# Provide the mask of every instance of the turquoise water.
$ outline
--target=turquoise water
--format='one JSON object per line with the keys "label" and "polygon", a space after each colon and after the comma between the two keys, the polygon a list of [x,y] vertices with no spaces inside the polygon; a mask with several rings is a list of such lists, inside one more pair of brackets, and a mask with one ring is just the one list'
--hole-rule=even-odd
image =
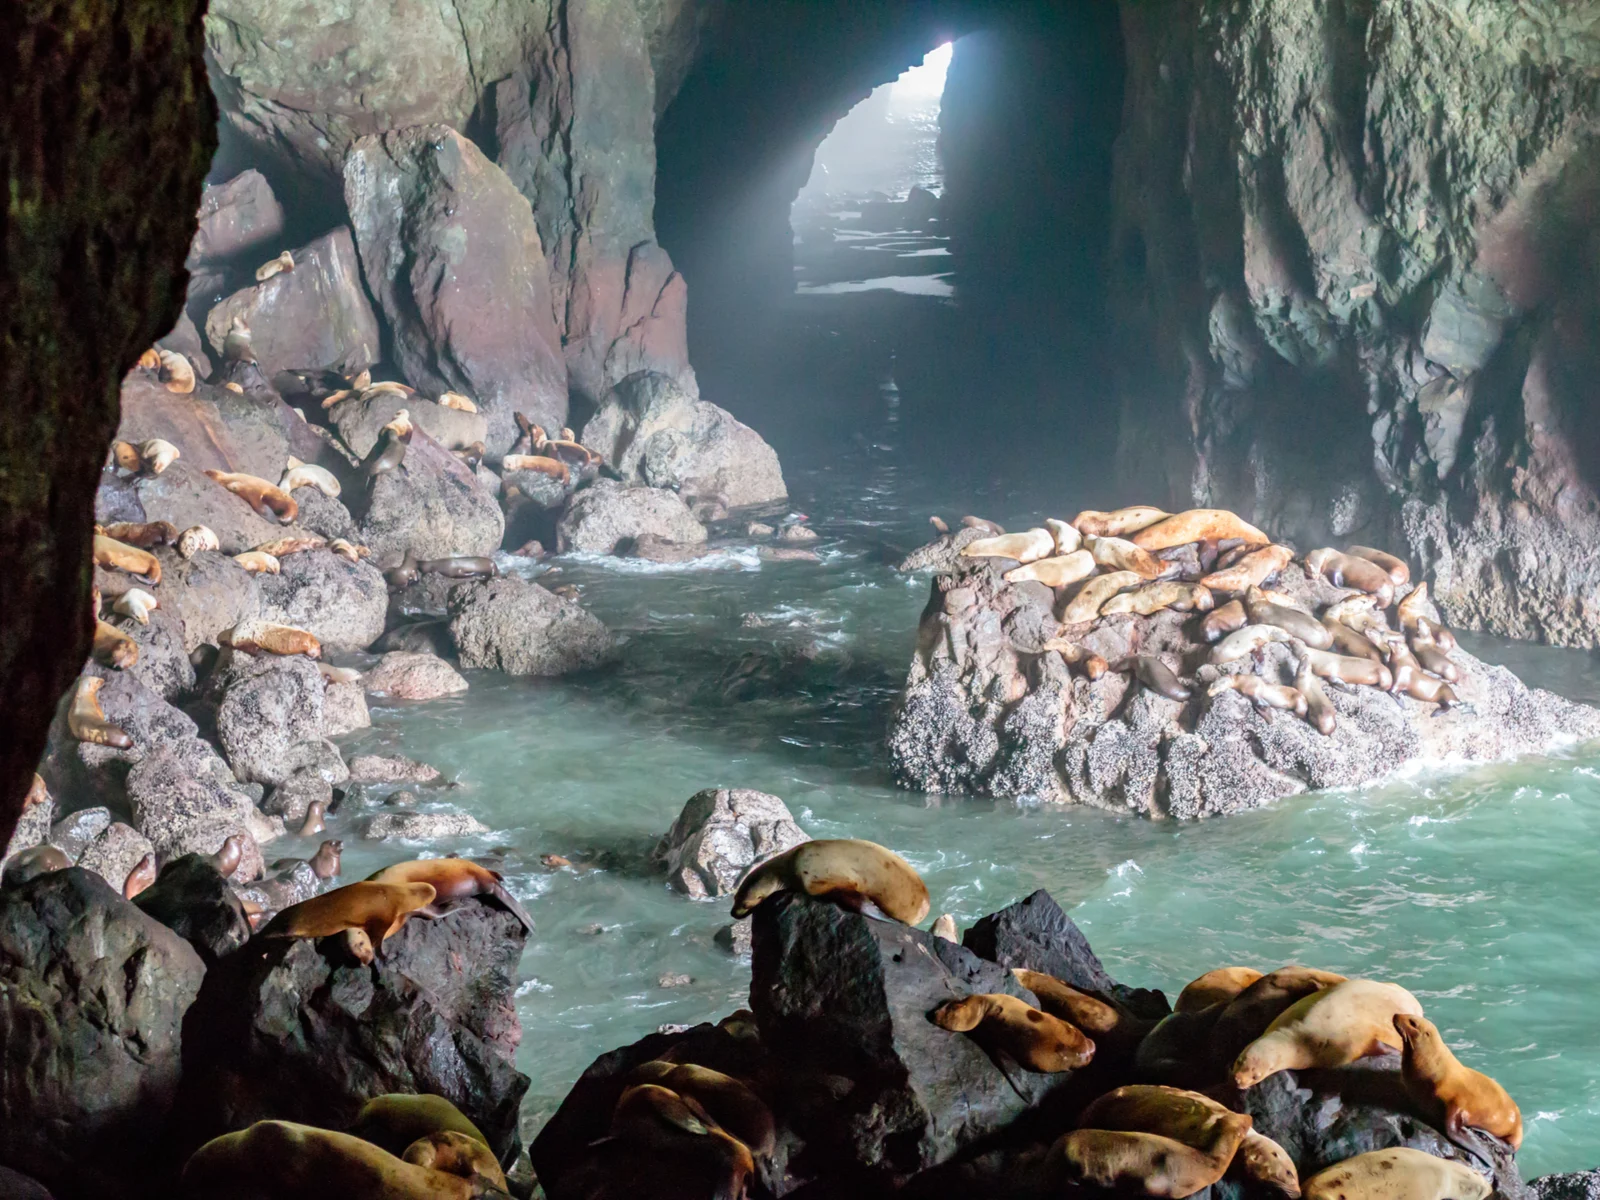
{"label": "turquoise water", "polygon": [[[713,569],[631,569],[617,563],[563,562],[552,581],[578,583],[585,602],[627,639],[615,668],[584,680],[528,681],[474,673],[465,698],[374,711],[375,728],[350,740],[350,748],[401,752],[434,763],[459,785],[424,800],[470,810],[495,831],[491,837],[437,847],[492,857],[526,901],[538,927],[523,961],[521,1068],[533,1077],[524,1122],[536,1129],[595,1055],[667,1024],[713,1018],[743,1003],[749,968],[713,943],[727,904],[694,902],[667,890],[646,857],[690,794],[709,786],[749,786],[780,795],[814,836],[864,835],[900,850],[925,874],[935,905],[964,924],[1042,885],[1075,915],[1111,971],[1124,981],[1172,989],[1224,962],[1270,967],[1292,961],[1399,981],[1417,993],[1467,1063],[1496,1075],[1521,1103],[1529,1125],[1521,1162],[1527,1174],[1600,1165],[1600,1025],[1591,1000],[1600,960],[1593,920],[1600,907],[1600,755],[1595,748],[1366,789],[1293,798],[1261,812],[1190,826],[898,791],[884,775],[881,743],[889,706],[902,679],[928,582],[893,573],[884,547],[917,545],[928,528],[916,494],[942,494],[948,519],[970,508],[1006,521],[1074,511],[1084,497],[1027,495],[985,480],[901,475],[887,433],[814,470],[787,464],[798,505],[823,534],[820,563],[761,564],[750,552],[731,554]],[[1473,646],[1583,698],[1599,690],[1592,656],[1481,642]],[[356,839],[357,814],[342,814],[348,879],[404,852]],[[538,856],[559,853],[588,869],[545,869]],[[662,987],[666,974],[689,975],[692,983]]]}

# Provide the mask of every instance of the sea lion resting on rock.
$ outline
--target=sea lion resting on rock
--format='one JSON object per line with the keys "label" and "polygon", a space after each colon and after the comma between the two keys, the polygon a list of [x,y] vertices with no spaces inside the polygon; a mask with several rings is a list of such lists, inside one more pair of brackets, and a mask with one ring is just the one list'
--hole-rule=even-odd
{"label": "sea lion resting on rock", "polygon": [[1012,559],[1023,565],[1056,555],[1056,540],[1048,530],[1036,528],[1023,532],[982,539],[967,544],[960,552],[960,557],[995,557]]}
{"label": "sea lion resting on rock", "polygon": [[1209,1097],[1193,1091],[1158,1085],[1125,1085],[1101,1096],[1084,1110],[1077,1121],[1078,1128],[1154,1134],[1167,1137],[1214,1158],[1226,1169],[1254,1121],[1247,1115],[1234,1112]]}
{"label": "sea lion resting on rock", "polygon": [[1248,967],[1223,967],[1212,970],[1193,980],[1182,989],[1173,1007],[1173,1011],[1181,1013],[1201,1010],[1214,1004],[1230,1002],[1247,988],[1263,977],[1263,973]]}
{"label": "sea lion resting on rock", "polygon": [[1274,709],[1290,711],[1302,717],[1307,713],[1307,702],[1302,692],[1294,687],[1271,683],[1259,676],[1251,674],[1235,674],[1223,676],[1211,684],[1207,691],[1208,697],[1215,698],[1229,690],[1237,691],[1248,699],[1259,709]]}
{"label": "sea lion resting on rock", "polygon": [[131,588],[116,599],[113,604],[113,612],[131,617],[141,625],[149,625],[150,621],[149,612],[160,608],[159,601],[150,593],[139,588]]}
{"label": "sea lion resting on rock", "polygon": [[488,1146],[487,1138],[455,1105],[441,1096],[396,1093],[377,1096],[365,1103],[347,1132],[395,1154],[401,1154],[416,1141],[434,1134],[449,1132],[464,1135]]}
{"label": "sea lion resting on rock", "polygon": [[274,517],[286,523],[293,521],[298,514],[298,504],[286,492],[266,480],[244,473],[231,473],[207,468],[203,473],[217,483],[243,500],[261,515],[270,518]]}
{"label": "sea lion resting on rock", "polygon": [[534,927],[532,919],[517,899],[505,888],[500,874],[467,859],[445,857],[392,864],[368,877],[368,882],[382,884],[427,884],[435,890],[437,899],[440,903],[477,896],[491,896],[513,915],[531,932]]}
{"label": "sea lion resting on rock", "polygon": [[392,884],[367,881],[348,885],[283,909],[262,931],[262,937],[321,938],[354,931],[364,935],[366,944],[352,938],[351,948],[358,958],[373,954],[389,936],[398,931],[412,914],[433,915],[430,909],[436,894],[432,885],[425,883]]}
{"label": "sea lion resting on rock", "polygon": [[104,527],[100,532],[109,538],[134,547],[147,550],[153,547],[173,544],[180,534],[174,525],[165,521],[144,522],[117,522]]}
{"label": "sea lion resting on rock", "polygon": [[1167,565],[1134,543],[1120,538],[1108,536],[1091,536],[1085,538],[1085,544],[1096,564],[1110,569],[1131,571],[1146,580],[1154,580],[1167,569]]}
{"label": "sea lion resting on rock", "polygon": [[1055,553],[1059,555],[1069,554],[1083,547],[1083,535],[1075,527],[1068,523],[1055,518],[1045,518],[1044,525],[1055,540]]}
{"label": "sea lion resting on rock", "polygon": [[1214,643],[1243,628],[1250,622],[1241,601],[1236,599],[1212,610],[1201,622],[1200,629],[1202,639],[1208,643]]}
{"label": "sea lion resting on rock", "polygon": [[1341,1067],[1386,1049],[1400,1049],[1402,1040],[1394,1024],[1398,1015],[1422,1016],[1421,1006],[1408,990],[1393,984],[1353,978],[1299,1000],[1278,1016],[1263,1035],[1241,1051],[1232,1068],[1233,1083],[1243,1091],[1279,1071]]}
{"label": "sea lion resting on rock", "polygon": [[776,1124],[770,1108],[743,1082],[723,1073],[699,1065],[660,1060],[643,1063],[628,1075],[629,1084],[651,1083],[664,1087],[699,1104],[721,1127],[741,1142],[757,1157],[771,1156],[776,1144]]}
{"label": "sea lion resting on rock", "polygon": [[1303,1192],[1305,1200],[1487,1200],[1493,1190],[1493,1183],[1462,1163],[1439,1158],[1408,1147],[1392,1147],[1355,1156],[1327,1168],[1306,1181]]}
{"label": "sea lion resting on rock", "polygon": [[1392,600],[1394,586],[1386,570],[1369,560],[1344,554],[1331,548],[1322,548],[1307,554],[1306,565],[1312,573],[1321,575],[1336,586],[1352,588],[1376,596],[1380,607],[1387,607]]}
{"label": "sea lion resting on rock", "polygon": [[1228,566],[1205,575],[1199,582],[1215,591],[1243,593],[1252,587],[1258,587],[1289,564],[1293,557],[1292,551],[1287,547],[1275,543],[1258,549],[1250,550]]}
{"label": "sea lion resting on rock", "polygon": [[1226,1004],[1214,1023],[1210,1040],[1224,1067],[1228,1066],[1243,1048],[1264,1034],[1274,1020],[1293,1004],[1307,996],[1346,981],[1346,976],[1314,968],[1291,965],[1279,968],[1252,983]]}
{"label": "sea lion resting on rock", "polygon": [[1408,1093],[1428,1120],[1456,1141],[1465,1128],[1482,1129],[1507,1143],[1514,1151],[1520,1149],[1523,1138],[1523,1122],[1519,1107],[1500,1084],[1488,1076],[1463,1065],[1444,1042],[1436,1026],[1425,1018],[1401,1013],[1394,1018],[1394,1026],[1403,1039],[1403,1073]]}
{"label": "sea lion resting on rock", "polygon": [[1173,1200],[1191,1195],[1220,1180],[1229,1165],[1171,1138],[1147,1133],[1078,1129],[1057,1140],[1049,1156],[1059,1174],[1070,1182]]}
{"label": "sea lion resting on rock", "polygon": [[1098,1052],[1107,1051],[1119,1054],[1131,1054],[1155,1023],[1137,1017],[1119,1005],[1102,998],[1091,995],[1047,974],[1022,968],[1012,968],[1012,974],[1019,984],[1034,994],[1042,1010],[1080,1029],[1092,1039]]}
{"label": "sea lion resting on rock", "polygon": [[126,634],[103,620],[97,619],[92,644],[92,656],[96,662],[117,669],[126,669],[135,665],[139,657],[139,646]]}
{"label": "sea lion resting on rock", "polygon": [[1146,687],[1170,700],[1185,701],[1190,698],[1191,691],[1161,659],[1153,655],[1133,655],[1112,664],[1110,670],[1118,673],[1133,672],[1140,683]]}
{"label": "sea lion resting on rock", "polygon": [[147,551],[118,541],[102,534],[96,534],[93,540],[93,560],[96,565],[146,577],[154,585],[159,585],[161,577],[160,561]]}
{"label": "sea lion resting on rock", "polygon": [[1081,535],[1100,537],[1124,537],[1129,534],[1136,533],[1167,518],[1170,514],[1161,509],[1149,506],[1132,506],[1109,512],[1086,510],[1079,512],[1070,523]]}
{"label": "sea lion resting on rock", "polygon": [[1213,608],[1214,599],[1210,590],[1198,584],[1169,580],[1146,584],[1138,589],[1113,596],[1100,610],[1100,616],[1109,616],[1121,613],[1131,613],[1147,616],[1166,609],[1185,611],[1205,612]]}
{"label": "sea lion resting on rock", "polygon": [[321,643],[311,631],[250,617],[222,633],[219,638],[223,645],[248,653],[268,653],[281,656],[302,655],[312,659],[320,658]]}
{"label": "sea lion resting on rock", "polygon": [[1136,546],[1152,552],[1192,542],[1237,539],[1246,545],[1267,545],[1271,541],[1263,532],[1228,510],[1196,509],[1171,516],[1135,533],[1131,539]]}
{"label": "sea lion resting on rock", "polygon": [[438,559],[417,561],[416,568],[422,574],[434,574],[449,578],[463,579],[484,577],[493,578],[499,575],[498,569],[492,558],[477,556],[456,556]]}
{"label": "sea lion resting on rock", "polygon": [[946,1003],[934,1012],[933,1019],[940,1027],[953,1032],[970,1033],[982,1044],[1002,1050],[1026,1069],[1043,1073],[1053,1073],[1085,1067],[1093,1058],[1096,1044],[1073,1025],[1033,1007],[1017,997],[999,993],[973,995]]}
{"label": "sea lion resting on rock", "polygon": [[747,1146],[720,1126],[697,1102],[660,1085],[646,1083],[627,1088],[621,1095],[612,1116],[611,1133],[621,1153],[643,1151],[668,1171],[673,1158],[710,1170],[715,1178],[713,1200],[737,1200],[745,1194],[745,1181],[755,1168],[752,1153]]}
{"label": "sea lion resting on rock", "polygon": [[1143,581],[1137,573],[1130,571],[1115,571],[1089,579],[1068,604],[1062,614],[1063,624],[1069,625],[1089,622],[1096,618],[1105,604],[1124,589],[1138,585]]}
{"label": "sea lion resting on rock", "polygon": [[798,890],[857,911],[876,912],[909,925],[917,925],[927,916],[931,901],[925,884],[907,861],[881,845],[858,839],[820,839],[805,842],[752,867],[737,888],[732,911],[735,919],[749,915],[762,901],[783,890]]}
{"label": "sea lion resting on rock", "polygon": [[1087,578],[1095,572],[1097,564],[1088,550],[1080,550],[1067,554],[1032,560],[1005,572],[1002,579],[1009,583],[1036,581],[1053,588],[1064,587]]}
{"label": "sea lion resting on rock", "polygon": [[68,730],[77,740],[126,750],[133,746],[133,741],[125,731],[109,722],[99,702],[98,694],[104,683],[103,678],[87,676],[79,680],[68,715]]}

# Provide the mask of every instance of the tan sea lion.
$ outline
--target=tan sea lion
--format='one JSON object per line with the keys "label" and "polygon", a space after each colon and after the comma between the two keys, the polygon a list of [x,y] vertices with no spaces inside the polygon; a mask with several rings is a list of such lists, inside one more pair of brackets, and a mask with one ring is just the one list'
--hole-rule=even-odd
{"label": "tan sea lion", "polygon": [[182,455],[179,449],[170,442],[162,439],[150,439],[141,443],[139,450],[142,468],[150,474],[158,476]]}
{"label": "tan sea lion", "polygon": [[925,884],[908,861],[876,843],[857,839],[823,839],[808,841],[753,866],[738,886],[731,913],[738,919],[748,915],[767,898],[784,890],[798,890],[860,912],[869,905],[889,918],[917,926],[927,916],[931,901]]}
{"label": "tan sea lion", "polygon": [[959,942],[959,934],[953,914],[945,913],[936,919],[930,930],[933,936],[952,942]]}
{"label": "tan sea lion", "polygon": [[1394,1017],[1394,1026],[1403,1039],[1403,1073],[1408,1093],[1429,1122],[1455,1140],[1465,1128],[1482,1129],[1507,1143],[1514,1151],[1520,1149],[1523,1138],[1523,1122],[1519,1107],[1500,1084],[1488,1076],[1463,1065],[1444,1042],[1436,1026],[1426,1018],[1402,1013]]}
{"label": "tan sea lion", "polygon": [[1084,536],[1105,537],[1124,537],[1138,532],[1167,518],[1170,514],[1161,509],[1150,506],[1132,506],[1108,512],[1088,510],[1080,511],[1070,523]]}
{"label": "tan sea lion", "polygon": [[776,1144],[776,1129],[774,1117],[768,1105],[744,1083],[734,1077],[699,1065],[657,1060],[636,1067],[628,1076],[629,1084],[650,1083],[667,1088],[679,1095],[694,1100],[722,1128],[745,1145],[757,1157],[771,1156]]}
{"label": "tan sea lion", "polygon": [[1187,701],[1192,692],[1158,656],[1141,654],[1126,657],[1111,666],[1112,671],[1120,673],[1132,671],[1141,684],[1160,695],[1175,701]]}
{"label": "tan sea lion", "polygon": [[1236,539],[1247,545],[1267,545],[1270,541],[1266,534],[1228,510],[1194,509],[1171,516],[1136,533],[1131,540],[1139,547],[1152,552],[1193,542]]}
{"label": "tan sea lion", "polygon": [[398,432],[393,426],[385,426],[381,432],[379,440],[363,467],[364,474],[371,478],[396,470],[402,465],[409,446],[410,434]]}
{"label": "tan sea lion", "polygon": [[252,550],[232,556],[234,561],[248,573],[277,575],[281,573],[281,563],[274,555],[260,550]]}
{"label": "tan sea lion", "polygon": [[1307,702],[1304,696],[1297,688],[1273,683],[1257,675],[1242,673],[1222,676],[1211,684],[1207,691],[1208,697],[1215,698],[1230,690],[1236,691],[1247,698],[1259,709],[1274,709],[1291,711],[1300,716],[1304,716],[1307,710]]}
{"label": "tan sea lion", "polygon": [[1440,704],[1441,708],[1447,710],[1461,704],[1460,698],[1449,683],[1425,674],[1417,673],[1410,677],[1404,689],[1407,695],[1424,702]]}
{"label": "tan sea lion", "polygon": [[203,473],[221,486],[239,497],[263,516],[273,516],[285,523],[292,522],[298,514],[298,504],[286,492],[267,481],[258,477],[242,473],[231,473],[207,468]]}
{"label": "tan sea lion", "polygon": [[1303,1184],[1304,1200],[1487,1200],[1493,1191],[1493,1183],[1462,1163],[1439,1158],[1407,1147],[1392,1147],[1355,1156],[1317,1173]]}
{"label": "tan sea lion", "polygon": [[1294,685],[1304,698],[1307,722],[1325,736],[1332,736],[1337,726],[1337,712],[1308,661],[1302,657]]}
{"label": "tan sea lion", "polygon": [[326,547],[326,539],[316,535],[309,534],[280,537],[258,545],[254,550],[280,560],[293,554]]}
{"label": "tan sea lion", "polygon": [[299,654],[314,659],[321,656],[321,642],[310,631],[254,618],[250,618],[219,634],[219,641],[223,644],[248,653],[268,653],[285,656]]}
{"label": "tan sea lion", "polygon": [[196,525],[188,528],[180,535],[176,544],[179,554],[186,559],[192,559],[194,555],[202,551],[219,551],[220,543],[216,533],[204,525]]}
{"label": "tan sea lion", "polygon": [[1406,585],[1410,580],[1409,566],[1400,558],[1381,550],[1361,545],[1351,545],[1346,548],[1346,553],[1352,556],[1370,561],[1384,570],[1393,585],[1398,588]]}
{"label": "tan sea lion", "polygon": [[45,782],[36,771],[32,777],[32,781],[23,801],[22,810],[25,813],[37,805],[51,802],[51,797]]}
{"label": "tan sea lion", "polygon": [[1456,650],[1457,644],[1454,634],[1439,621],[1437,612],[1429,598],[1427,581],[1422,581],[1402,599],[1397,607],[1397,615],[1402,629],[1409,635],[1422,635],[1433,641],[1446,652]]}
{"label": "tan sea lion", "polygon": [[341,859],[343,843],[339,838],[322,841],[317,852],[307,861],[318,878],[324,880],[336,878],[341,874]]}
{"label": "tan sea lion", "polygon": [[1342,621],[1324,615],[1321,622],[1329,632],[1331,639],[1331,649],[1343,655],[1381,661],[1381,652],[1374,642]]}
{"label": "tan sea lion", "polygon": [[1233,1111],[1202,1093],[1161,1085],[1136,1084],[1120,1087],[1097,1098],[1078,1116],[1077,1128],[1154,1134],[1172,1139],[1219,1161],[1225,1170],[1254,1122],[1250,1116]]}
{"label": "tan sea lion", "polygon": [[231,877],[238,868],[242,859],[246,839],[244,834],[234,834],[226,838],[219,849],[209,857],[211,864],[225,879]]}
{"label": "tan sea lion", "polygon": [[1183,988],[1174,1004],[1174,1011],[1180,1013],[1198,1011],[1214,1004],[1230,1002],[1247,988],[1263,977],[1263,973],[1252,968],[1235,966],[1216,968],[1191,981]]}
{"label": "tan sea lion", "polygon": [[80,741],[126,750],[134,746],[131,737],[122,729],[109,723],[98,699],[98,694],[105,681],[96,676],[84,676],[78,683],[68,715],[68,728],[73,737]]}
{"label": "tan sea lion", "polygon": [[1411,648],[1424,670],[1452,683],[1460,681],[1460,669],[1437,644],[1419,632],[1411,637]]}
{"label": "tan sea lion", "polygon": [[174,544],[180,535],[175,526],[165,521],[144,522],[118,522],[104,527],[102,531],[105,536],[124,544],[147,550],[158,546]]}
{"label": "tan sea lion", "polygon": [[1085,539],[1085,544],[1097,565],[1116,571],[1131,571],[1147,581],[1155,579],[1167,569],[1167,565],[1130,541],[1114,537],[1090,537]]}
{"label": "tan sea lion", "polygon": [[1262,1035],[1280,1014],[1303,997],[1345,981],[1346,977],[1335,973],[1291,964],[1271,972],[1246,988],[1218,1015],[1211,1032],[1211,1042],[1226,1067],[1242,1049]]}
{"label": "tan sea lion", "polygon": [[1294,1161],[1278,1142],[1252,1129],[1245,1134],[1228,1172],[1249,1181],[1286,1200],[1299,1200],[1301,1189],[1298,1172]]}
{"label": "tan sea lion", "polygon": [[116,627],[97,618],[92,646],[92,657],[97,662],[116,669],[127,669],[135,666],[139,658],[139,646],[133,639]]}
{"label": "tan sea lion", "polygon": [[318,662],[317,666],[319,673],[327,684],[346,684],[359,682],[363,677],[362,672],[354,668],[333,666],[324,662]]}
{"label": "tan sea lion", "polygon": [[663,1166],[681,1153],[702,1159],[714,1167],[719,1178],[712,1200],[736,1200],[745,1194],[745,1181],[756,1167],[750,1149],[718,1125],[695,1100],[655,1084],[639,1084],[624,1090],[612,1115],[611,1131],[625,1151],[636,1149],[664,1161]]}
{"label": "tan sea lion", "polygon": [[320,938],[356,931],[366,939],[365,951],[355,953],[359,961],[368,962],[385,939],[400,929],[411,914],[429,908],[435,898],[434,888],[426,883],[390,884],[365,881],[344,886],[283,909],[261,931],[263,937]]}
{"label": "tan sea lion", "polygon": [[929,521],[936,533],[942,536],[950,534],[950,526],[941,518],[936,514],[929,517]]}
{"label": "tan sea lion", "polygon": [[136,361],[136,367],[143,370],[158,371],[160,367],[159,349],[152,347],[141,353],[140,357]]}
{"label": "tan sea lion", "polygon": [[1101,607],[1100,616],[1108,616],[1127,613],[1147,616],[1163,610],[1206,612],[1213,607],[1214,601],[1211,591],[1200,584],[1167,580],[1147,584],[1137,589],[1114,596]]}
{"label": "tan sea lion", "polygon": [[951,1032],[970,1033],[980,1044],[1002,1050],[1026,1069],[1043,1073],[1053,1073],[1081,1068],[1093,1060],[1095,1043],[1073,1025],[1033,1007],[1017,997],[996,993],[973,995],[941,1005],[933,1014],[933,1022]]}
{"label": "tan sea lion", "polygon": [[142,469],[142,460],[137,447],[126,441],[114,441],[110,450],[110,459],[120,474],[126,476],[137,475]]}
{"label": "tan sea lion", "polygon": [[[1006,582],[1013,583],[1036,581],[1053,588],[1062,587],[1078,582],[1092,575],[1096,569],[1095,561],[1088,550],[1079,550],[1070,554],[1037,559],[1006,571],[1003,577]],[[1007,535],[1017,537],[1026,535]]]}
{"label": "tan sea lion", "polygon": [[531,932],[533,928],[533,921],[521,904],[505,887],[500,874],[467,859],[445,857],[396,863],[369,876],[369,882],[388,884],[427,884],[433,887],[440,902],[486,895],[493,897],[510,912]]}
{"label": "tan sea lion", "polygon": [[312,487],[332,498],[338,498],[343,490],[335,476],[325,468],[290,458],[286,470],[279,483],[279,489],[288,494],[300,487]]}
{"label": "tan sea lion", "polygon": [[401,1157],[405,1162],[465,1179],[491,1189],[496,1194],[506,1193],[507,1183],[503,1172],[489,1147],[477,1138],[454,1131],[439,1131],[420,1138],[405,1149]]}
{"label": "tan sea lion", "polygon": [[1225,568],[1214,570],[1199,581],[1215,591],[1238,593],[1260,585],[1286,567],[1292,559],[1294,553],[1287,547],[1275,543],[1246,552]]}
{"label": "tan sea lion", "polygon": [[357,387],[352,382],[352,390],[358,391],[362,399],[366,400],[372,397],[387,394],[391,394],[403,397],[408,397],[415,394],[415,389],[401,382],[392,380],[372,382],[368,371],[368,380],[365,386]]}
{"label": "tan sea lion", "polygon": [[122,896],[130,900],[148,888],[155,882],[157,875],[156,856],[152,853],[146,853],[128,873],[122,885]]}
{"label": "tan sea lion", "polygon": [[0,885],[7,888],[19,886],[41,875],[67,869],[74,865],[71,859],[58,847],[47,843],[17,852],[3,863],[3,879]]}
{"label": "tan sea lion", "polygon": [[254,274],[257,282],[264,282],[281,273],[293,271],[295,265],[292,251],[284,250],[277,256],[256,269]]}
{"label": "tan sea lion", "polygon": [[1202,620],[1200,627],[1202,639],[1208,643],[1215,643],[1224,637],[1241,629],[1249,622],[1242,601],[1235,599],[1217,607]]}
{"label": "tan sea lion", "polygon": [[1367,658],[1341,655],[1308,647],[1302,651],[1302,664],[1318,677],[1337,679],[1343,682],[1374,687],[1387,691],[1394,682],[1390,670],[1383,664]]}
{"label": "tan sea lion", "polygon": [[1011,973],[1020,984],[1035,995],[1043,1011],[1078,1028],[1093,1040],[1098,1053],[1122,1056],[1131,1054],[1155,1023],[1137,1017],[1121,1006],[1082,991],[1048,974],[1021,968],[1013,968]]}
{"label": "tan sea lion", "polygon": [[93,560],[96,565],[119,570],[147,578],[154,585],[159,585],[161,577],[161,566],[159,560],[147,551],[121,542],[101,534],[95,534],[93,541]]}
{"label": "tan sea lion", "polygon": [[346,539],[336,538],[329,542],[328,549],[346,561],[352,564],[359,563],[364,556],[360,553],[361,549]]}
{"label": "tan sea lion", "polygon": [[1055,539],[1047,529],[1035,528],[1023,532],[982,539],[969,543],[960,552],[960,557],[996,557],[1013,559],[1023,565],[1055,555]]}
{"label": "tan sea lion", "polygon": [[1376,597],[1380,607],[1387,607],[1393,598],[1393,585],[1384,569],[1371,561],[1344,554],[1331,548],[1313,550],[1306,558],[1306,565],[1312,573],[1321,575],[1336,586],[1353,588]]}
{"label": "tan sea lion", "polygon": [[498,568],[492,558],[477,556],[455,556],[438,559],[417,561],[417,569],[422,574],[434,574],[455,579],[482,578],[493,578],[499,576]]}
{"label": "tan sea lion", "polygon": [[1350,979],[1297,1001],[1277,1017],[1262,1036],[1246,1047],[1235,1061],[1231,1073],[1234,1084],[1244,1091],[1279,1071],[1342,1067],[1386,1048],[1398,1050],[1403,1042],[1394,1025],[1396,1015],[1422,1016],[1421,1006],[1409,992],[1398,985],[1361,979]]}
{"label": "tan sea lion", "polygon": [[1122,590],[1143,583],[1141,575],[1131,571],[1114,571],[1089,578],[1063,610],[1062,621],[1068,625],[1086,623],[1095,619],[1104,604]]}
{"label": "tan sea lion", "polygon": [[1079,1128],[1058,1140],[1051,1150],[1051,1160],[1059,1163],[1066,1181],[1171,1200],[1189,1196],[1217,1182],[1226,1171],[1227,1163],[1218,1164],[1213,1158],[1175,1140],[1154,1134]]}
{"label": "tan sea lion", "polygon": [[192,365],[182,353],[159,348],[157,352],[160,363],[160,376],[168,391],[177,394],[190,394],[195,390],[196,378]]}
{"label": "tan sea lion", "polygon": [[1083,536],[1072,524],[1054,518],[1047,518],[1044,523],[1055,541],[1054,555],[1069,554],[1083,548]]}
{"label": "tan sea lion", "polygon": [[1302,610],[1271,602],[1259,588],[1253,587],[1246,591],[1245,602],[1246,612],[1251,623],[1277,626],[1314,649],[1327,650],[1332,644],[1332,633],[1318,620]]}
{"label": "tan sea lion", "polygon": [[447,1099],[438,1095],[392,1093],[374,1097],[362,1106],[348,1132],[392,1153],[400,1154],[417,1141],[433,1134],[448,1132],[466,1136],[487,1147],[488,1140],[475,1124]]}
{"label": "tan sea lion", "polygon": [[1214,647],[1209,661],[1218,666],[1248,658],[1269,643],[1275,642],[1284,643],[1291,641],[1290,634],[1276,626],[1256,624],[1248,624],[1225,637]]}
{"label": "tan sea lion", "polygon": [[448,391],[441,394],[437,401],[441,406],[469,413],[478,413],[478,406],[468,397],[458,392]]}
{"label": "tan sea lion", "polygon": [[501,471],[507,474],[520,471],[531,471],[555,479],[564,485],[570,483],[570,469],[565,463],[550,457],[539,455],[515,454],[505,456],[501,462]]}
{"label": "tan sea lion", "polygon": [[1002,526],[992,521],[969,514],[962,517],[960,522],[963,527],[977,529],[995,536],[1004,535],[1006,531]]}

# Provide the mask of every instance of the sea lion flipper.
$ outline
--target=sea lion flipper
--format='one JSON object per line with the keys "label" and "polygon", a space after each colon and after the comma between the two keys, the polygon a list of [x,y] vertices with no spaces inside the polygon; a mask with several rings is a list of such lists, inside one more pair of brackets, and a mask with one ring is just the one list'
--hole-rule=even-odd
{"label": "sea lion flipper", "polygon": [[[534,929],[534,922],[521,903],[498,881],[491,893],[523,926],[527,932],[532,933]],[[502,879],[496,872],[497,881]]]}

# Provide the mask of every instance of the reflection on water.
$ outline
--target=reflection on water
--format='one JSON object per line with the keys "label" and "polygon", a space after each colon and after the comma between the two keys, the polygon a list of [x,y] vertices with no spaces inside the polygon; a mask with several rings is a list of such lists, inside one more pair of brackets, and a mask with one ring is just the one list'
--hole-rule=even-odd
{"label": "reflection on water", "polygon": [[800,295],[837,295],[878,290],[896,291],[903,294],[946,297],[953,296],[955,291],[948,274],[916,276],[898,275],[859,280],[852,280],[821,284],[798,283],[796,290]]}

